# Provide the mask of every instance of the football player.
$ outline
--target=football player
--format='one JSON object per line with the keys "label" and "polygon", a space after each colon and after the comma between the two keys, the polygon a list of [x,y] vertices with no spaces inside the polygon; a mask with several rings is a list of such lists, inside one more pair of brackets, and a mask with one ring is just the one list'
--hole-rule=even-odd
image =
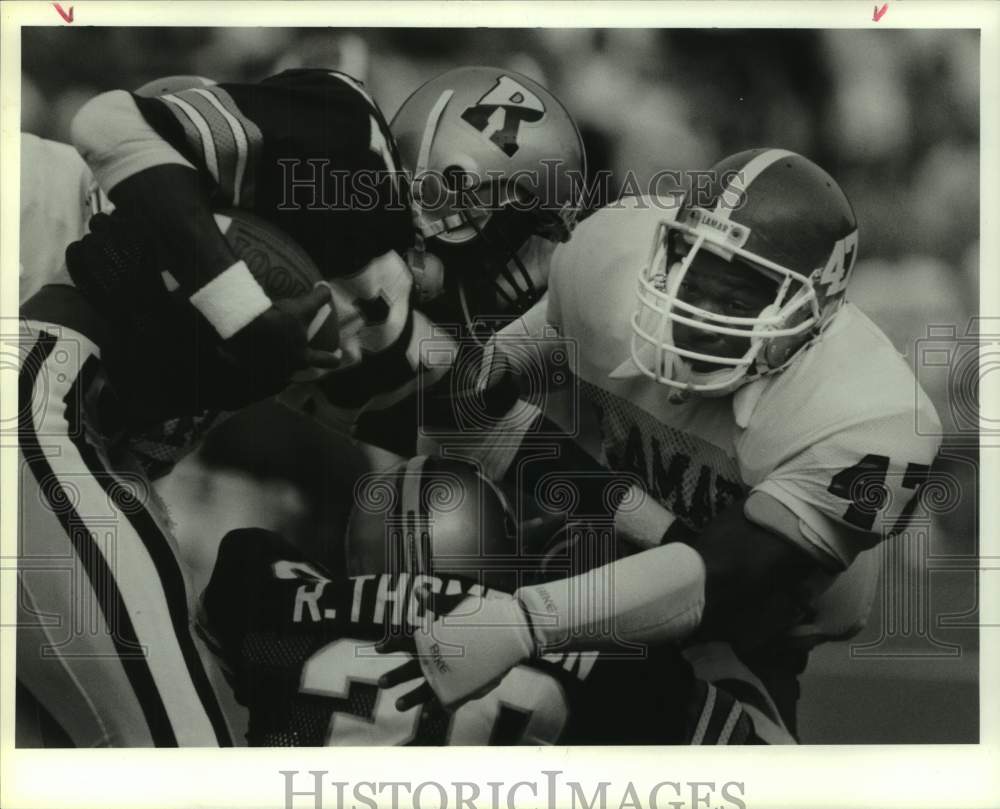
{"label": "football player", "polygon": [[[121,91],[106,92],[87,103],[73,121],[74,142],[110,199],[160,246],[182,291],[218,334],[229,354],[274,393],[286,386],[296,368],[320,362],[341,372],[340,387],[362,387],[353,377],[362,352],[380,356],[405,353],[413,326],[409,304],[410,276],[402,257],[414,238],[406,190],[389,128],[373,99],[355,79],[337,71],[294,69],[252,84],[223,84],[145,98]],[[275,226],[305,250],[326,279],[334,279],[357,305],[362,321],[356,328],[356,345],[344,346],[345,357],[326,357],[308,346],[304,326],[273,305],[217,227],[212,211],[230,206],[249,210]]]}
{"label": "football player", "polygon": [[[361,745],[650,744],[735,744],[790,740],[779,721],[758,710],[738,703],[726,689],[694,679],[689,666],[674,647],[632,648],[629,655],[551,653],[511,669],[492,692],[449,713],[439,704],[399,706],[409,686],[392,680],[391,671],[413,660],[402,648],[414,626],[426,620],[425,607],[477,594],[492,601],[510,602],[509,592],[539,561],[518,554],[511,514],[500,491],[465,462],[417,456],[388,472],[361,481],[346,541],[348,579],[332,579],[322,566],[304,559],[277,534],[255,529],[236,530],[224,537],[211,581],[203,595],[199,626],[209,643],[223,659],[238,698],[249,710],[248,742],[252,745],[277,746]],[[742,682],[751,694],[757,692],[750,676]],[[375,646],[397,649],[380,655]]]}
{"label": "football player", "polygon": [[413,199],[419,237],[413,259],[419,296],[425,311],[442,311],[439,322],[460,321],[472,337],[527,311],[541,298],[547,283],[548,258],[557,244],[568,241],[581,207],[587,163],[581,135],[568,112],[551,92],[526,76],[501,68],[467,67],[449,71],[422,85],[406,99],[390,123],[404,167],[412,177]]}
{"label": "football player", "polygon": [[[65,251],[68,246],[86,235],[89,219],[96,213],[109,211],[114,207],[95,179],[92,171],[73,146],[22,132],[20,160],[22,176],[20,187],[20,268],[19,303],[24,303],[47,283],[72,284],[66,268]],[[208,87],[215,83],[203,77],[178,75],[162,77],[143,85],[134,91],[137,96],[159,95],[196,87]]]}
{"label": "football player", "polygon": [[[914,430],[915,416],[936,424],[936,413],[907,366],[878,328],[845,298],[858,248],[857,223],[851,205],[832,177],[805,157],[782,149],[758,149],[734,154],[715,165],[710,188],[693,188],[682,204],[645,197],[616,203],[588,218],[554,255],[548,298],[528,318],[558,329],[563,341],[549,341],[549,358],[572,341],[579,361],[571,373],[582,406],[600,440],[600,460],[629,483],[603,505],[618,534],[640,552],[573,578],[519,589],[513,602],[464,604],[461,617],[416,632],[426,695],[432,691],[451,707],[482,691],[512,665],[553,650],[591,648],[592,611],[573,607],[582,598],[601,605],[598,617],[611,622],[610,638],[687,642],[692,657],[713,668],[711,651],[727,642],[763,681],[793,731],[798,676],[807,661],[803,640],[844,636],[862,624],[870,604],[874,547],[905,528],[938,447],[938,438]],[[603,468],[539,414],[531,422],[498,423],[482,456],[485,470],[532,496],[549,480],[571,474],[581,501],[602,503],[580,471]],[[427,649],[447,642],[466,651],[446,669],[435,667]],[[482,631],[502,611],[506,627]]]}
{"label": "football player", "polygon": [[[44,675],[31,676],[35,693],[54,710],[77,744],[212,744],[212,737],[224,738],[217,713],[209,704],[210,723],[199,719],[200,705],[212,702],[199,673],[187,678],[168,644],[162,655],[136,654],[117,690],[140,696],[106,707],[105,669],[121,680],[118,664],[80,663],[82,659],[114,660],[144,645],[127,633],[153,638],[153,630],[129,624],[129,608],[149,616],[170,616],[188,667],[196,665],[183,629],[183,578],[147,480],[163,475],[225,411],[284,387],[291,370],[309,361],[337,367],[328,385],[288,392],[287,402],[328,423],[349,427],[365,404],[391,402],[411,385],[428,321],[408,308],[411,278],[399,258],[412,232],[392,139],[376,106],[358,83],[342,73],[292,70],[256,85],[219,85],[193,76],[159,80],[132,94],[114,90],[89,102],[74,121],[74,139],[90,166],[71,162],[96,211],[116,209],[114,215],[94,218],[92,230],[70,250],[73,280],[89,296],[89,306],[69,285],[62,263],[34,274],[56,282],[25,305],[27,361],[22,369],[22,410],[35,402],[38,418],[24,421],[22,446],[31,448],[25,489],[51,480],[35,509],[25,509],[23,537],[50,537],[57,545],[72,525],[92,524],[108,491],[110,512],[136,511],[113,538],[139,553],[137,562],[116,549],[101,549],[81,539],[69,559],[87,558],[79,580],[114,582],[99,605],[81,589],[81,603],[104,615],[110,637],[99,655],[54,656]],[[296,303],[271,305],[219,233],[211,214],[218,206],[244,206],[292,235],[346,295],[333,296],[341,326],[340,352],[326,356],[307,347],[303,335],[313,313],[329,301],[321,288]],[[534,130],[568,132],[569,157],[582,165],[580,138],[557,102],[526,79],[500,73],[488,81],[476,72],[457,100],[476,113],[468,128],[505,155],[532,151]],[[66,612],[64,586],[37,587],[27,612],[22,659],[38,666],[40,648],[54,646],[34,614]],[[115,565],[146,565],[146,545],[168,587],[129,594],[101,558],[116,553]],[[75,429],[86,433],[114,458],[71,451],[46,454],[37,438],[44,433],[59,437]],[[182,307],[160,312],[159,276],[164,264],[199,316]],[[326,198],[344,172],[366,178],[367,205]],[[556,219],[539,212],[538,234],[564,237],[576,207],[563,204]],[[63,514],[55,507],[72,476],[81,479],[82,507]],[[59,402],[69,396],[86,404],[65,424]],[[127,475],[144,503],[132,503],[119,480]],[[509,208],[516,199],[485,196],[484,207]],[[156,690],[167,680],[178,684],[165,706]],[[83,237],[86,219],[77,211],[68,231]],[[110,386],[100,365],[113,363],[122,370]],[[29,238],[22,242],[22,255],[40,255]],[[506,235],[501,247],[516,250],[521,244]],[[448,169],[447,152],[434,151]],[[36,212],[51,217],[50,203]],[[486,210],[475,224],[493,217]],[[117,638],[119,622],[128,636]]]}
{"label": "football player", "polygon": [[[404,101],[390,124],[406,174],[410,177],[417,239],[407,258],[414,276],[415,306],[436,324],[434,345],[438,366],[444,353],[454,354],[456,368],[472,367],[485,337],[531,308],[545,292],[552,250],[571,236],[583,198],[586,162],[582,138],[572,118],[554,95],[532,79],[507,69],[478,66],[450,70],[423,84]],[[334,375],[322,386],[296,386],[282,397],[288,402],[326,418],[333,428],[352,431],[359,439],[407,457],[417,452],[416,427],[419,417],[449,419],[456,380],[425,371],[425,384],[435,383],[434,392],[423,393],[424,412],[420,414],[414,395],[400,402],[383,399],[363,414],[338,412],[337,403],[344,398]],[[511,403],[490,403],[501,414]],[[457,346],[448,347],[448,336],[456,338]]]}
{"label": "football player", "polygon": [[[67,279],[51,268],[54,279],[24,303],[20,381],[21,504],[19,677],[79,746],[227,745],[231,738],[189,631],[189,593],[162,505],[158,503],[148,481],[166,472],[221,414],[280,390],[303,365],[338,370],[341,387],[353,391],[395,383],[386,376],[357,371],[363,353],[382,372],[402,368],[409,380],[417,359],[408,353],[414,331],[410,299],[411,277],[402,256],[412,241],[411,215],[388,125],[366,90],[349,76],[325,70],[294,70],[254,84],[213,84],[198,80],[158,83],[148,93],[112,91],[87,102],[73,122],[74,141],[115,210],[92,217],[89,232],[66,250]],[[312,348],[307,340],[315,315],[331,303],[331,289],[322,285],[295,299],[271,301],[218,229],[213,211],[235,207],[249,210],[291,236],[356,307],[340,353]],[[348,190],[365,199],[330,197],[330,188],[346,176]],[[168,295],[161,270],[166,270],[179,288]],[[21,255],[35,256],[35,245],[25,243]],[[42,203],[38,212],[51,216],[54,208]]]}

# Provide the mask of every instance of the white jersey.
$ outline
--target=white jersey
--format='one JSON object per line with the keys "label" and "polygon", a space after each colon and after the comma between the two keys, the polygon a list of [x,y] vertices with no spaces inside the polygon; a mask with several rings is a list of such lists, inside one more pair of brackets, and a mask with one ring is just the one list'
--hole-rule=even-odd
{"label": "white jersey", "polygon": [[[722,398],[692,397],[683,404],[670,404],[665,387],[644,376],[618,380],[608,375],[630,356],[631,316],[636,304],[636,275],[648,256],[657,223],[674,212],[666,203],[639,197],[599,211],[578,226],[571,241],[554,251],[547,304],[547,322],[574,343],[581,406],[592,408],[600,424],[603,459],[611,468],[637,474],[647,490],[689,527],[700,529],[727,506],[753,491],[767,492],[796,514],[802,524],[801,545],[831,572],[848,566],[858,554],[905,524],[906,510],[937,451],[937,414],[908,367],[879,329],[859,309],[848,303],[838,313],[820,340],[806,350],[783,372],[757,380]],[[917,425],[931,425],[930,434],[918,434]]]}
{"label": "white jersey", "polygon": [[[47,284],[73,284],[66,266],[65,255],[67,247],[87,234],[90,217],[98,211],[110,212],[114,207],[99,187],[91,171],[74,147],[27,133],[21,134],[20,267],[19,304],[23,304]],[[212,412],[200,416],[169,419],[128,437],[129,448],[150,478],[162,477],[213,426],[218,423],[220,413]]]}
{"label": "white jersey", "polygon": [[87,231],[87,224],[98,200],[107,201],[98,191],[93,175],[82,158],[72,146],[22,132],[21,143],[20,221],[20,276],[19,303],[23,303],[44,285],[50,283],[71,283],[65,264],[65,250],[71,243],[80,239]]}

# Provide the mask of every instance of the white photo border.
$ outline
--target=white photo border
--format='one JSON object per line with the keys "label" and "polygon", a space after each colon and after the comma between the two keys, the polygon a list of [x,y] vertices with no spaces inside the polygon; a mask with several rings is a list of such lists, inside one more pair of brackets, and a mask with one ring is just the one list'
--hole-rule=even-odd
{"label": "white photo border", "polygon": [[[14,646],[17,454],[5,445],[0,459],[2,551],[0,555],[0,717],[0,804],[6,809],[81,807],[286,807],[285,770],[299,772],[294,789],[308,789],[311,770],[325,772],[322,807],[339,807],[333,782],[478,782],[484,797],[475,805],[490,806],[488,782],[532,782],[538,789],[522,788],[513,799],[516,806],[558,807],[570,805],[571,792],[546,793],[546,771],[560,771],[559,782],[580,781],[588,798],[601,781],[610,781],[607,806],[621,807],[629,782],[645,808],[650,789],[659,782],[677,782],[683,794],[662,790],[658,806],[693,805],[689,784],[711,782],[715,790],[706,806],[739,806],[721,797],[722,784],[743,784],[730,792],[749,809],[824,807],[968,808],[1000,806],[1000,610],[998,571],[980,576],[981,654],[980,745],[814,746],[775,748],[574,748],[485,750],[481,748],[367,749],[24,750],[14,748]],[[462,2],[460,12],[454,2],[68,2],[61,7],[74,12],[74,26],[325,26],[408,27],[499,26],[607,27],[872,28],[872,0],[853,2]],[[980,315],[1000,315],[1000,185],[1000,47],[1000,4],[989,2],[892,2],[877,25],[886,28],[978,28],[981,33],[981,234]],[[22,25],[66,25],[50,2],[6,2],[2,3],[2,104],[0,254],[0,317],[17,317],[19,127]],[[981,497],[981,554],[1000,559],[1000,499]],[[1000,374],[982,377],[981,408],[995,418],[1000,411]],[[982,488],[989,492],[1000,478],[1000,448],[981,453]],[[0,400],[0,418],[11,418],[17,409],[16,391],[5,368]],[[440,806],[437,792],[423,796],[423,806]],[[314,800],[300,795],[292,806],[313,807]],[[366,804],[347,793],[343,807]],[[500,792],[500,806],[506,806],[510,788]]]}

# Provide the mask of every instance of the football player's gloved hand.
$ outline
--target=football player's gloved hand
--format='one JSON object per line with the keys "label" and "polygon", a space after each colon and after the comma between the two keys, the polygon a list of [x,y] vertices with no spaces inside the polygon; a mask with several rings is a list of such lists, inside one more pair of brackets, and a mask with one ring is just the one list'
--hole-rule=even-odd
{"label": "football player's gloved hand", "polygon": [[261,388],[274,395],[289,384],[295,372],[308,367],[334,370],[341,364],[341,357],[338,353],[310,347],[308,329],[319,311],[327,304],[333,304],[329,287],[320,283],[304,295],[275,301],[255,318],[226,339],[222,343],[225,354],[237,365],[258,379]]}
{"label": "football player's gloved hand", "polygon": [[[90,219],[90,232],[66,249],[67,268],[76,287],[110,327],[114,340],[102,353],[121,400],[122,412],[140,421],[199,414],[207,410],[234,410],[272,395],[285,385],[292,366],[300,367],[302,363],[329,366],[337,361],[330,352],[313,350],[306,345],[306,330],[316,312],[329,302],[330,291],[322,285],[297,298],[278,301],[249,326],[246,336],[234,335],[245,353],[239,362],[227,350],[234,340],[224,341],[182,294],[169,292],[164,284],[158,254],[139,223],[117,210],[110,214],[98,213]],[[297,354],[294,362],[286,357]],[[256,357],[257,364],[246,365]]]}
{"label": "football player's gloved hand", "polygon": [[90,219],[88,232],[80,240],[69,245],[66,251],[67,269],[76,287],[115,332],[139,342],[153,339],[162,332],[169,296],[157,266],[156,252],[144,235],[138,222],[117,210],[111,214],[97,213]]}
{"label": "football player's gloved hand", "polygon": [[400,332],[390,344],[378,350],[370,350],[358,345],[344,351],[355,356],[344,362],[342,368],[326,375],[316,383],[315,389],[325,401],[319,407],[320,413],[316,412],[318,403],[310,404],[309,409],[315,417],[335,430],[350,434],[359,416],[370,407],[388,407],[415,391],[420,378],[419,353],[419,342],[431,333],[431,325],[422,314],[411,309]]}
{"label": "football player's gloved hand", "polygon": [[214,368],[212,353],[219,342],[187,302],[167,291],[157,264],[157,253],[135,219],[117,210],[111,214],[99,213],[90,218],[89,233],[66,249],[67,268],[76,288],[107,325],[110,336],[109,344],[102,346],[102,359],[112,382],[117,406],[113,424],[134,429],[167,418],[197,415],[212,407],[212,387],[199,384],[202,371],[212,369],[205,379],[214,385],[228,376]]}
{"label": "football player's gloved hand", "polygon": [[380,687],[387,688],[422,675],[425,681],[397,701],[397,709],[403,711],[434,697],[448,710],[455,710],[463,704],[492,690],[512,668],[534,656],[537,651],[528,616],[515,597],[492,598],[470,595],[461,599],[450,611],[425,622],[415,630],[413,638],[415,659],[383,676],[378,683]]}

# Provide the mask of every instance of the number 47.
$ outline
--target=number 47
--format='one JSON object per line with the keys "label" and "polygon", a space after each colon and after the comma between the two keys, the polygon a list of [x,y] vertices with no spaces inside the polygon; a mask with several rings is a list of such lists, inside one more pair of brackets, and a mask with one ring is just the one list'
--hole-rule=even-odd
{"label": "number 47", "polygon": [[[871,531],[878,512],[885,507],[888,494],[885,484],[890,462],[889,456],[870,454],[865,456],[856,464],[835,474],[828,488],[828,492],[851,502],[843,517],[845,521],[863,530]],[[894,534],[904,529],[917,504],[920,484],[926,480],[930,469],[926,464],[910,463],[906,468],[901,481],[902,488],[915,491],[913,495],[903,508],[890,533]]]}
{"label": "number 47", "polygon": [[833,296],[846,289],[857,251],[858,233],[856,229],[842,239],[836,242],[825,267],[818,281],[819,285],[826,285],[826,296]]}

